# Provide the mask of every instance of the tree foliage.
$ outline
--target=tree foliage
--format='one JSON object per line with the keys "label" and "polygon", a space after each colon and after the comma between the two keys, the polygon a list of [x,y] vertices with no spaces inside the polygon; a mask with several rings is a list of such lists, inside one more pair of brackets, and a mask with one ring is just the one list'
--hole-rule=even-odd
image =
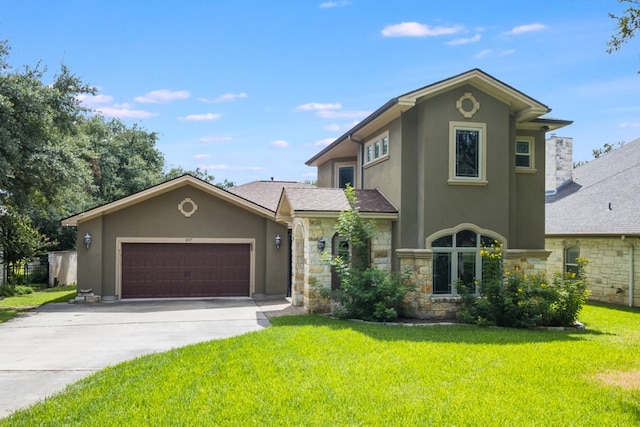
{"label": "tree foliage", "polygon": [[340,305],[333,313],[342,318],[355,318],[374,321],[393,321],[399,316],[405,295],[414,288],[405,278],[370,266],[369,240],[374,236],[374,224],[362,218],[357,206],[357,202],[354,189],[349,185],[345,191],[351,209],[341,213],[336,226],[336,231],[339,236],[348,241],[350,252],[348,256],[335,256],[330,258],[330,262],[340,278],[340,288],[332,292],[331,297]]}
{"label": "tree foliage", "polygon": [[81,119],[78,124],[79,144],[83,150],[81,156],[86,166],[90,169],[91,177],[91,205],[107,203],[121,198],[142,190],[163,181],[164,158],[161,152],[155,148],[157,137],[156,132],[148,132],[137,125],[128,127],[119,119],[106,119],[100,116],[93,116]]}
{"label": "tree foliage", "polygon": [[168,171],[165,175],[165,180],[173,179],[181,176],[187,174],[225,190],[235,186],[235,183],[226,179],[221,182],[216,182],[215,177],[206,170],[201,169],[198,167],[194,170],[186,170],[181,167],[174,167]]}
{"label": "tree foliage", "polygon": [[0,248],[2,249],[1,260],[6,269],[7,275],[11,282],[11,277],[10,273],[18,263],[25,259],[29,259],[35,256],[37,250],[42,242],[41,236],[32,225],[29,217],[16,211],[10,207],[3,207],[0,217]]}
{"label": "tree foliage", "polygon": [[634,37],[636,32],[640,29],[640,0],[618,0],[619,3],[627,3],[628,7],[624,11],[622,15],[617,15],[612,13],[608,13],[611,18],[616,20],[617,33],[613,35],[607,44],[608,48],[606,52],[611,53],[620,49],[624,43],[626,43]]}
{"label": "tree foliage", "polygon": [[[71,188],[79,184],[78,170],[80,161],[72,141],[77,132],[75,124],[84,112],[76,97],[81,94],[94,92],[93,88],[83,83],[63,65],[51,84],[44,84],[43,79],[46,69],[37,66],[34,68],[26,67],[22,73],[11,70],[0,73],[0,168],[4,173],[0,175],[0,187],[3,191],[0,203],[23,211],[33,206],[60,203],[60,188]],[[75,190],[69,194],[78,194]],[[3,57],[0,62],[5,62]]]}
{"label": "tree foliage", "polygon": [[[96,89],[85,83],[71,72],[64,64],[52,78],[45,66],[25,67],[19,70],[11,67],[8,60],[10,49],[7,41],[0,41],[0,171],[0,250],[7,261],[29,260],[44,243],[54,249],[70,249],[75,247],[76,229],[61,227],[60,219],[96,206],[116,200],[167,180],[183,170],[179,168],[164,173],[164,157],[156,147],[158,135],[137,125],[128,126],[119,119],[107,119],[90,111],[80,104],[79,95],[97,93]],[[204,171],[197,169],[188,173],[213,184],[215,178]],[[228,188],[234,184],[226,180],[217,186]]]}
{"label": "tree foliage", "polygon": [[[609,143],[604,143],[602,147],[598,148],[592,149],[592,154],[594,159],[600,158],[602,156],[618,148],[622,147],[625,143],[624,141],[619,141],[616,143],[611,144]],[[587,161],[579,161],[573,163],[573,168],[581,166],[589,162]]]}

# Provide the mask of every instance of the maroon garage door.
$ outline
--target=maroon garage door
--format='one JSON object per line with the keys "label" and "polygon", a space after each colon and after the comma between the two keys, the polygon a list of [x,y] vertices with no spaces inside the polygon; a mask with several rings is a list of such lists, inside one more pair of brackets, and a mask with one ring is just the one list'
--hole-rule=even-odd
{"label": "maroon garage door", "polygon": [[208,297],[217,296],[250,296],[250,244],[152,243],[122,243],[122,298]]}

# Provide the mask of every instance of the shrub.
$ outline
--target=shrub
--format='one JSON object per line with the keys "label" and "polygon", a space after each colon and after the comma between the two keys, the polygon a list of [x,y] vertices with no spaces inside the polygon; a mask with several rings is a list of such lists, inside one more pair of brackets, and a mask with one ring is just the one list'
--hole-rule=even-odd
{"label": "shrub", "polygon": [[372,268],[362,270],[350,269],[348,275],[341,275],[341,288],[332,292],[332,298],[341,305],[334,313],[337,317],[346,318],[356,318],[371,321],[391,321],[397,319],[401,311],[403,301],[406,294],[410,289],[410,285],[405,285],[403,276]]}
{"label": "shrub", "polygon": [[508,327],[527,328],[538,326],[570,326],[574,324],[588,295],[587,284],[584,272],[587,260],[582,258],[578,259],[578,272],[564,276],[558,273],[550,284],[545,277],[534,275],[527,275],[517,270],[504,272],[501,246],[497,244],[480,252],[483,260],[483,278],[479,296],[474,293],[475,285],[458,283],[458,291],[462,295],[463,307],[457,318],[463,322],[488,326],[492,325]]}
{"label": "shrub", "polygon": [[350,254],[344,258],[340,256],[327,257],[340,279],[340,288],[331,292],[331,298],[340,305],[333,310],[334,315],[341,318],[355,318],[372,321],[391,321],[398,318],[405,295],[413,288],[406,277],[370,267],[369,262],[368,240],[373,236],[373,223],[364,220],[357,208],[354,188],[348,186],[345,193],[351,209],[341,213],[336,228],[336,233],[349,242]]}
{"label": "shrub", "polygon": [[7,297],[23,295],[29,294],[33,293],[33,289],[31,287],[22,285],[17,285],[15,286],[4,286],[0,287],[0,295]]}

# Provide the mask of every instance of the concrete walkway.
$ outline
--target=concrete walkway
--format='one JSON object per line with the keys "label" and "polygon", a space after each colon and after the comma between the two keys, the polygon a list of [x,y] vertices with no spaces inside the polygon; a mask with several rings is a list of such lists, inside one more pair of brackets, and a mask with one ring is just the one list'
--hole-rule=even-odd
{"label": "concrete walkway", "polygon": [[65,386],[108,366],[150,353],[161,352],[199,342],[230,337],[270,327],[268,316],[300,313],[285,300],[256,302],[250,298],[236,299],[184,300],[160,301],[124,301],[94,304],[48,304],[0,325],[0,418],[62,390]]}

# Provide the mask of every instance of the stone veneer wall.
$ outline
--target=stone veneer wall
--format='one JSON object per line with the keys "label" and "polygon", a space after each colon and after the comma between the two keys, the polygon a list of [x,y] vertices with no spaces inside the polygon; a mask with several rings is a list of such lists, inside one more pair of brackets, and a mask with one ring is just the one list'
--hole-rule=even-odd
{"label": "stone veneer wall", "polygon": [[410,272],[409,279],[416,287],[415,291],[408,294],[405,299],[405,305],[406,315],[422,319],[448,319],[453,318],[459,309],[461,302],[460,296],[435,296],[432,294],[433,290],[433,278],[432,273],[433,257],[433,253],[431,249],[398,249],[396,252],[399,258],[401,270]]}
{"label": "stone veneer wall", "polygon": [[[326,241],[324,253],[331,254],[332,244],[337,218],[295,218],[293,224],[293,254],[292,303],[296,306],[302,306],[307,313],[326,313],[331,311],[331,301],[320,294],[318,288],[331,289],[331,268],[324,255],[318,249],[318,240],[322,237]],[[374,267],[387,271],[391,271],[391,220],[375,220],[375,234],[371,241],[371,262]]]}
{"label": "stone veneer wall", "polygon": [[547,262],[550,252],[545,250],[530,250],[513,249],[505,251],[505,256],[504,267],[505,271],[516,270],[528,275],[536,275],[547,276]]}
{"label": "stone veneer wall", "polygon": [[553,190],[566,181],[572,178],[573,162],[572,158],[573,138],[559,137],[553,134],[546,142],[545,147],[545,190]]}
{"label": "stone veneer wall", "polygon": [[631,251],[630,244],[634,244],[633,278],[634,290],[633,306],[640,307],[640,240],[636,238],[628,238],[624,241],[619,237],[595,237],[565,238],[546,238],[546,248],[552,252],[548,262],[548,273],[549,277],[558,272],[564,271],[564,250],[570,246],[578,246],[580,250],[580,257],[586,258],[589,262],[585,270],[589,284],[589,288],[591,292],[590,299],[596,301],[625,305],[629,305],[630,276],[629,258]]}
{"label": "stone veneer wall", "polygon": [[[433,278],[432,274],[433,254],[432,249],[398,249],[396,252],[400,260],[401,270],[410,272],[410,279],[416,286],[416,290],[408,295],[405,300],[406,315],[423,319],[449,319],[454,317],[460,308],[461,300],[460,296],[447,296],[433,295]],[[528,275],[534,274],[545,275],[547,270],[546,263],[549,252],[542,250],[506,250],[504,264],[505,270],[517,269]]]}

